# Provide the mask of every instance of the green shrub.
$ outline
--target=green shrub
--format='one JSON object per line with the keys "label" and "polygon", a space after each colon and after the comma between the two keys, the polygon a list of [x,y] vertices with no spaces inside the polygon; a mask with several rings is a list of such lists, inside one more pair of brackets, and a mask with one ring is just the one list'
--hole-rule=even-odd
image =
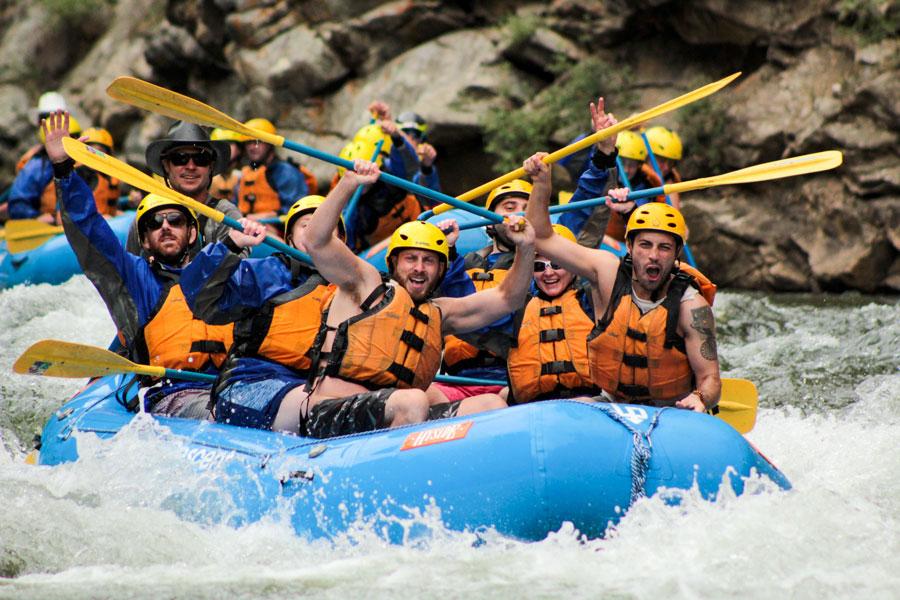
{"label": "green shrub", "polygon": [[900,32],[900,9],[895,2],[884,0],[841,0],[837,7],[839,22],[848,26],[865,40],[869,42],[877,42],[888,37],[895,36]]}
{"label": "green shrub", "polygon": [[573,65],[561,59],[552,69],[558,76],[555,81],[539,93],[532,102],[520,108],[491,110],[483,119],[486,151],[496,158],[495,168],[499,174],[519,167],[523,158],[540,149],[550,150],[552,138],[572,139],[575,135],[589,131],[590,123],[587,105],[599,96],[607,98],[607,108],[622,117],[634,108],[636,95],[629,91],[631,75],[629,69],[619,66],[614,68],[598,58],[592,57]]}

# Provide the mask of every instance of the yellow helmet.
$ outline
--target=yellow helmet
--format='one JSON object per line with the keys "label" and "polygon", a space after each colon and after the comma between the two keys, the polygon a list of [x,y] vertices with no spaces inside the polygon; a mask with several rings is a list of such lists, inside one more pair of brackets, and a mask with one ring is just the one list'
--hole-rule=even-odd
{"label": "yellow helmet", "polygon": [[619,133],[617,138],[616,145],[620,157],[637,161],[642,162],[647,159],[647,149],[640,135],[632,131],[627,130]]}
{"label": "yellow helmet", "polygon": [[384,140],[381,150],[384,155],[389,155],[392,148],[392,141],[390,136],[384,133],[380,126],[376,124],[369,124],[359,129],[354,136],[353,140],[371,143],[373,150],[379,141]]}
{"label": "yellow helmet", "polygon": [[[80,124],[74,116],[70,114],[69,117],[69,133],[70,137],[79,137],[82,131]],[[39,137],[41,144],[46,143],[46,137],[43,128],[39,126],[38,131]]]}
{"label": "yellow helmet", "polygon": [[[309,212],[315,211],[326,199],[320,195],[307,195],[297,200],[291,207],[284,218],[285,228],[285,237],[286,241],[290,242],[291,232],[294,220]],[[342,239],[346,238],[345,227],[342,215],[339,220],[338,227],[339,234]]]}
{"label": "yellow helmet", "polygon": [[158,194],[150,193],[142,199],[137,208],[136,213],[136,221],[138,225],[138,231],[142,233],[142,220],[151,213],[163,207],[170,207],[179,209],[187,213],[192,221],[194,226],[199,230],[199,225],[196,214],[194,210],[182,204]]}
{"label": "yellow helmet", "polygon": [[[276,134],[276,128],[272,122],[264,118],[252,118],[243,124],[247,127],[259,130],[273,135]],[[245,141],[249,139],[254,139],[251,137],[246,137]]]}
{"label": "yellow helmet", "polygon": [[493,210],[495,203],[499,201],[502,197],[513,194],[522,195],[528,197],[531,193],[533,187],[531,183],[520,179],[517,179],[501,185],[493,189],[488,196],[486,203],[488,210]]}
{"label": "yellow helmet", "polygon": [[[373,142],[366,140],[354,140],[345,145],[341,151],[339,157],[349,161],[357,159],[372,161],[375,154],[376,146]],[[383,153],[381,153],[374,158],[374,162],[380,167],[382,163]],[[342,177],[346,170],[344,167],[338,167],[338,175]]]}
{"label": "yellow helmet", "polygon": [[210,141],[242,142],[247,141],[248,137],[233,131],[221,128],[214,128],[210,134]]}
{"label": "yellow helmet", "polygon": [[555,233],[559,235],[572,242],[577,243],[576,235],[567,227],[559,223],[554,223],[552,227]]}
{"label": "yellow helmet", "polygon": [[438,254],[445,264],[449,261],[449,249],[446,236],[436,225],[422,221],[411,221],[402,225],[395,230],[391,236],[386,256],[390,269],[390,258],[398,251],[402,249],[421,249],[433,251]]}
{"label": "yellow helmet", "polygon": [[626,229],[626,239],[631,239],[632,235],[640,231],[658,231],[675,235],[680,245],[684,246],[686,235],[686,225],[682,214],[675,208],[664,203],[656,202],[649,202],[634,210],[628,222]]}
{"label": "yellow helmet", "polygon": [[85,130],[82,134],[88,138],[85,143],[95,143],[103,145],[110,151],[112,151],[114,147],[113,138],[107,129],[92,127]]}
{"label": "yellow helmet", "polygon": [[652,151],[656,155],[672,160],[681,160],[683,148],[681,140],[677,133],[662,126],[655,126],[650,128],[645,132]]}

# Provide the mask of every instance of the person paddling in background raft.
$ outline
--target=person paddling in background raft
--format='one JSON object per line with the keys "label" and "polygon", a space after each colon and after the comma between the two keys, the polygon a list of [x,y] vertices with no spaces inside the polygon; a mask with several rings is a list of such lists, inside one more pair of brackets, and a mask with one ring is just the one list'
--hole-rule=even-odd
{"label": "person paddling in background raft", "polygon": [[[116,216],[119,212],[118,206],[120,195],[119,180],[108,175],[94,170],[82,165],[76,165],[76,171],[92,189],[99,214],[109,217]],[[114,145],[112,136],[107,129],[92,127],[85,130],[81,138],[84,143],[112,156]]]}
{"label": "person paddling in background raft", "polygon": [[[524,307],[516,312],[507,358],[508,377],[510,384],[506,398],[509,405],[548,399],[569,398],[600,393],[591,382],[586,340],[594,325],[594,315],[589,290],[586,286],[578,285],[575,275],[539,253],[535,256],[533,280],[535,291]],[[554,224],[553,229],[556,234],[573,243],[577,243],[573,233],[561,224]]]}
{"label": "person paddling in background raft", "polygon": [[357,159],[322,205],[314,213],[305,236],[305,245],[321,274],[338,288],[325,302],[321,328],[315,342],[312,357],[315,372],[302,393],[284,399],[300,409],[298,428],[303,435],[330,437],[504,407],[505,403],[496,394],[473,397],[456,403],[431,406],[425,391],[439,368],[443,334],[477,329],[512,311],[524,301],[534,254],[532,228],[520,217],[512,217],[510,237],[518,249],[518,256],[503,284],[494,289],[462,298],[431,298],[447,268],[448,253],[446,237],[436,226],[418,221],[406,223],[394,232],[388,251],[389,278],[384,278],[375,267],[353,254],[333,233],[343,208],[358,185],[372,184],[380,174],[377,165]]}
{"label": "person paddling in background raft", "polygon": [[[209,193],[212,177],[226,171],[230,155],[228,144],[222,141],[211,141],[206,130],[195,124],[180,121],[173,124],[164,138],[149,143],[145,152],[146,165],[154,174],[163,178],[168,187],[196,201],[206,205],[236,220],[242,217],[236,206],[227,200],[218,200]],[[228,240],[231,228],[201,214],[198,218],[200,233],[190,250],[191,255],[198,253],[204,243]],[[126,247],[129,252],[140,255],[144,251],[136,220],[129,232]]]}
{"label": "person paddling in background raft", "polygon": [[[53,179],[53,168],[45,148],[45,131],[39,123],[38,134],[41,144],[34,153],[24,155],[20,160],[21,168],[17,167],[17,174],[10,189],[7,210],[9,219],[35,219],[44,223],[57,224],[57,194]],[[68,119],[69,135],[76,138],[81,134],[81,128],[74,116]]]}
{"label": "person paddling in background raft", "polygon": [[[189,305],[197,316],[214,325],[235,322],[234,343],[213,391],[214,415],[218,422],[255,428],[297,432],[299,428],[300,399],[312,365],[310,356],[313,343],[320,328],[323,302],[334,290],[314,267],[281,253],[261,259],[241,259],[220,242],[206,246],[184,271],[181,282]],[[324,201],[324,197],[313,195],[299,199],[288,212],[285,227],[285,242],[306,253],[305,234],[313,213]],[[244,218],[245,231],[253,237],[265,234],[265,227]],[[344,240],[343,222],[338,222],[336,236]],[[233,237],[236,242],[248,239],[236,232]],[[285,402],[289,393],[298,390]]]}
{"label": "person paddling in background raft", "polygon": [[685,222],[679,211],[665,204],[652,202],[635,209],[633,201],[627,201],[627,188],[611,189],[611,209],[626,213],[633,210],[626,229],[627,256],[620,260],[608,252],[581,247],[553,231],[548,214],[550,187],[549,171],[538,154],[531,158],[531,168],[538,172],[526,216],[535,222],[538,252],[591,284],[593,305],[600,318],[587,339],[587,351],[592,383],[604,392],[594,400],[676,407],[699,411],[710,409],[718,403],[721,389],[714,316],[711,307],[716,287],[698,271],[680,263],[678,256],[685,242]]}
{"label": "person paddling in background raft", "polygon": [[[243,215],[256,219],[272,217],[286,213],[297,199],[310,194],[309,188],[303,174],[294,164],[278,159],[274,145],[256,139],[244,138],[244,151],[249,163],[241,169],[240,181],[234,189],[238,208]],[[272,122],[263,118],[253,118],[246,122],[246,126],[271,134],[276,134],[276,128]]]}
{"label": "person paddling in background raft", "polygon": [[[439,176],[435,162],[437,158],[437,151],[427,140],[428,125],[424,118],[415,112],[407,111],[399,115],[397,122],[400,130],[415,150],[418,160],[418,171],[413,177],[412,182],[436,191],[441,191]],[[429,200],[419,197],[421,203]]]}
{"label": "person paddling in background raft", "polygon": [[[90,188],[73,169],[75,164],[66,154],[62,142],[69,128],[67,113],[57,113],[46,120],[46,149],[53,166],[65,234],[85,274],[101,295],[119,332],[120,340],[135,362],[168,368],[214,373],[224,359],[232,338],[231,327],[213,327],[194,317],[186,304],[179,282],[182,270],[190,259],[189,250],[198,237],[199,224],[193,212],[181,205],[152,193],[141,200],[136,215],[140,241],[146,259],[125,251],[117,237],[97,210]],[[193,382],[163,380],[159,381],[142,381],[139,396],[149,412],[188,418],[207,418],[210,385]]]}

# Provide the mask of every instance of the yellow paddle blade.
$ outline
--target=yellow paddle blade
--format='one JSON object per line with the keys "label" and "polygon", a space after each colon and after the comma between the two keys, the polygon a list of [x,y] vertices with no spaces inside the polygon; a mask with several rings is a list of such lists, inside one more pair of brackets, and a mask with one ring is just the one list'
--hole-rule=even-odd
{"label": "yellow paddle blade", "polygon": [[87,378],[122,373],[133,373],[161,377],[166,373],[165,368],[146,365],[138,365],[124,357],[102,348],[57,340],[43,340],[31,345],[16,361],[13,367],[15,373],[67,378]]}
{"label": "yellow paddle blade", "polygon": [[[563,158],[590,146],[602,140],[616,135],[620,132],[634,127],[661,115],[694,102],[718,91],[742,74],[738,72],[727,77],[699,88],[641,113],[631,116],[615,125],[599,131],[548,155],[543,162],[550,164],[557,162]],[[486,194],[498,186],[526,175],[524,168],[519,168],[458,196],[459,200],[470,201]],[[433,209],[434,215],[441,214],[453,208],[449,205],[442,204]]]}
{"label": "yellow paddle blade", "polygon": [[164,183],[117,159],[97,149],[72,138],[66,137],[62,141],[67,154],[77,163],[81,163],[92,169],[114,177],[132,186],[151,193],[156,193],[188,207],[218,222],[222,221],[225,215],[219,211],[194,200],[168,187]]}
{"label": "yellow paddle blade", "polygon": [[724,174],[677,183],[665,185],[664,190],[666,194],[683,192],[707,188],[716,186],[751,183],[789,177],[823,171],[835,168],[842,164],[842,152],[834,150],[830,150],[756,165]]}
{"label": "yellow paddle blade", "polygon": [[57,235],[63,233],[63,228],[44,223],[35,219],[19,219],[8,221],[5,229],[5,236],[7,240],[7,250],[11,253],[18,253],[27,251],[38,247]]}
{"label": "yellow paddle blade", "polygon": [[249,127],[216,109],[195,99],[137,78],[126,76],[119,76],[107,88],[107,94],[113,98],[140,108],[176,119],[222,128],[277,146],[284,146],[284,137],[276,134],[272,134]]}
{"label": "yellow paddle blade", "polygon": [[743,434],[752,430],[755,424],[758,407],[758,394],[756,386],[750,380],[742,379],[722,378],[722,385],[721,395],[718,407],[719,411],[717,416],[732,425],[736,430]]}

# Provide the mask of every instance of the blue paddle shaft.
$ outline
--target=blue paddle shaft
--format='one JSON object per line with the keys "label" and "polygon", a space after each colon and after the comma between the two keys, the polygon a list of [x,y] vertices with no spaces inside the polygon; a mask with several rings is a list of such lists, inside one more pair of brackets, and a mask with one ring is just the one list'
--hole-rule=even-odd
{"label": "blue paddle shaft", "polygon": [[216,380],[216,376],[211,374],[186,371],[175,369],[165,369],[165,375],[167,378],[199,382],[207,383],[211,383]]}
{"label": "blue paddle shaft", "polygon": [[[414,194],[424,196],[436,202],[449,204],[457,208],[471,212],[496,223],[502,222],[503,218],[497,214],[447,195],[382,171],[379,178],[386,183],[402,188]],[[286,139],[283,146],[289,149],[347,169],[353,170],[353,162]]]}
{"label": "blue paddle shaft", "polygon": [[620,178],[625,187],[631,189],[631,185],[628,176],[623,167],[621,159],[619,155],[617,155],[615,160],[619,178]]}
{"label": "blue paddle shaft", "polygon": [[[309,255],[270,236],[267,236],[262,242],[277,249],[278,249],[292,257],[313,266],[313,261]],[[242,225],[236,220],[230,217],[226,216],[221,221],[226,225],[239,231],[243,231]]]}

